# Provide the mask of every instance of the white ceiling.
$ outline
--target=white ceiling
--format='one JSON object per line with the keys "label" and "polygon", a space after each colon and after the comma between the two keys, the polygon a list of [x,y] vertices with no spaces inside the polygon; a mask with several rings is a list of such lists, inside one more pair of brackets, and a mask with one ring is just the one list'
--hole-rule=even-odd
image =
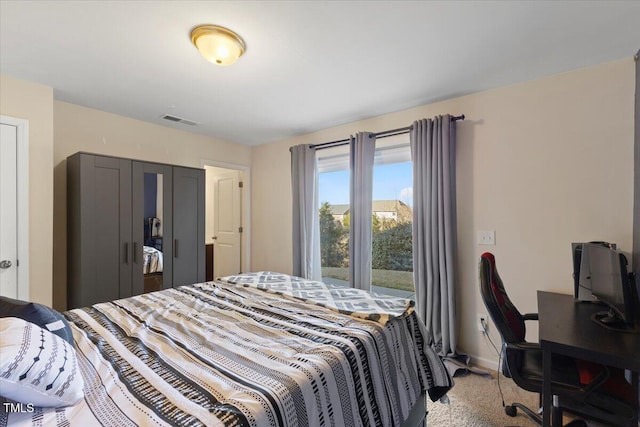
{"label": "white ceiling", "polygon": [[[640,2],[586,1],[407,2],[395,1],[76,1],[0,1],[0,73],[53,87],[56,99],[243,144],[256,145],[423,104],[634,55],[640,46]],[[241,34],[247,45],[247,53],[232,67],[219,67],[206,62],[190,43],[190,29],[201,24],[223,25]],[[196,126],[172,124],[159,117],[167,113],[200,123]]]}

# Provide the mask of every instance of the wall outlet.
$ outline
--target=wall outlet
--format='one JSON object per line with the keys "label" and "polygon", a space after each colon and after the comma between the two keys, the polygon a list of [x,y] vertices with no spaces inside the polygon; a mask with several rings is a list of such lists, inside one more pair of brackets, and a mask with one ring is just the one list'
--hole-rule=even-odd
{"label": "wall outlet", "polygon": [[[485,333],[485,326],[487,331],[489,326],[488,321],[488,316],[485,314],[478,314],[477,319],[478,317],[477,323],[478,331]],[[484,328],[483,326],[484,323]]]}
{"label": "wall outlet", "polygon": [[478,245],[495,245],[495,230],[490,230],[492,231],[478,231],[477,235],[477,239]]}

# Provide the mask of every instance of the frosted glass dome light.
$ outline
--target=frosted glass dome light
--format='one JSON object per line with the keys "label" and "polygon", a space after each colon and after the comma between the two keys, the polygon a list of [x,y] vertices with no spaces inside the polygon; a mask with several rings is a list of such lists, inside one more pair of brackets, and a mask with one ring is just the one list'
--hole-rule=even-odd
{"label": "frosted glass dome light", "polygon": [[191,40],[201,54],[206,60],[215,64],[225,66],[233,64],[238,58],[244,54],[246,47],[244,41],[234,32],[226,28],[214,25],[202,25],[193,29],[191,33]]}

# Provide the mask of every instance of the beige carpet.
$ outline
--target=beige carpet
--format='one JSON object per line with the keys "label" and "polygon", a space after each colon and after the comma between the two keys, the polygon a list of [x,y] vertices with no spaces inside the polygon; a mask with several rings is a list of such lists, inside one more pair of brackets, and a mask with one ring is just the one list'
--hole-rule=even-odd
{"label": "beige carpet", "polygon": [[[463,426],[492,427],[518,426],[529,427],[536,425],[518,411],[518,415],[513,418],[506,415],[502,406],[496,374],[492,372],[493,379],[473,374],[454,378],[455,385],[448,395],[450,400],[449,404],[427,401],[428,412],[427,421],[427,427],[459,427]],[[516,386],[511,379],[500,376],[500,385],[504,394],[505,403],[509,404],[515,401],[522,403],[534,410],[538,407],[538,395],[524,391]],[[601,427],[601,424],[589,423],[589,427]]]}

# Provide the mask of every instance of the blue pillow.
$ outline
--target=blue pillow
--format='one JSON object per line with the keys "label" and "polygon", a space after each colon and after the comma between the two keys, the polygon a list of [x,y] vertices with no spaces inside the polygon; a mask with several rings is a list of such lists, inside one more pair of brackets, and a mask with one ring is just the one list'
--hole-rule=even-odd
{"label": "blue pillow", "polygon": [[68,322],[61,313],[51,308],[41,304],[13,299],[5,297],[0,297],[0,318],[11,317],[16,317],[37,325],[64,339],[74,347],[74,341],[70,326]]}

